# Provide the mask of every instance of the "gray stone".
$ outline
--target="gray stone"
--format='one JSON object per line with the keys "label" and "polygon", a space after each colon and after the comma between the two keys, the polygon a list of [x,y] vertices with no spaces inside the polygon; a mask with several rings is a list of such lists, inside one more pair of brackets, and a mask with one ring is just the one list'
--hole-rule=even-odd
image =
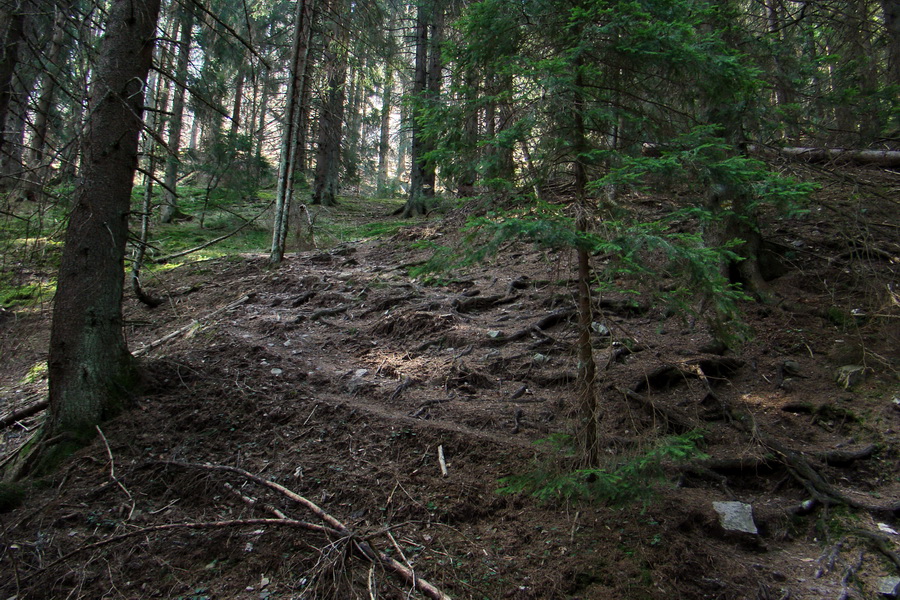
{"label": "gray stone", "polygon": [[745,503],[733,501],[723,501],[721,502],[713,502],[713,507],[718,514],[720,523],[726,531],[734,531],[752,534],[758,534],[758,530],[753,519],[752,510],[752,506]]}
{"label": "gray stone", "polygon": [[879,587],[878,591],[881,596],[888,598],[896,598],[900,597],[900,577],[883,577],[878,580]]}

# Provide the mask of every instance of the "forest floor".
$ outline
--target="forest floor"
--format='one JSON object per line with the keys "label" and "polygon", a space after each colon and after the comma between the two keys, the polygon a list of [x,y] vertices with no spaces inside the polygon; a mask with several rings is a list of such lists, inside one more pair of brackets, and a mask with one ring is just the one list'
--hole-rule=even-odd
{"label": "forest floor", "polygon": [[[618,503],[563,496],[561,480],[585,489],[595,474],[544,481],[549,500],[498,492],[503,476],[561,472],[567,461],[559,434],[571,433],[575,375],[574,256],[515,243],[487,263],[422,281],[408,272],[431,256],[426,243],[451,244],[471,207],[405,227],[390,236],[291,253],[279,269],[268,268],[265,255],[242,255],[187,264],[147,280],[147,289],[167,301],[153,310],[128,297],[125,308],[129,343],[145,367],[147,384],[132,410],[101,426],[102,436],[67,460],[55,474],[26,483],[24,504],[0,516],[0,598],[415,598],[420,577],[455,599],[803,599],[876,598],[887,577],[900,575],[900,312],[897,274],[900,269],[899,174],[861,169],[825,180],[806,216],[769,223],[764,234],[782,249],[789,271],[769,283],[779,302],[743,306],[752,338],[735,350],[718,355],[705,328],[639,296],[611,293],[598,297],[594,345],[601,370],[603,453],[613,474],[674,447],[671,435],[699,435],[699,456],[662,460],[658,477],[620,481]],[[46,384],[34,367],[46,357],[49,308],[6,314],[0,324],[0,417],[40,399]],[[736,500],[751,505],[758,533],[727,532],[712,503]],[[28,438],[42,417],[38,414],[4,428],[3,457]],[[385,203],[360,204],[350,217],[362,223],[391,222]],[[661,196],[629,198],[650,215],[668,211],[674,200]],[[367,545],[415,574],[407,577],[359,549]],[[286,489],[307,499],[334,518],[325,524]],[[846,387],[835,380],[839,368],[858,365]],[[299,522],[332,527],[332,532],[313,531]]]}

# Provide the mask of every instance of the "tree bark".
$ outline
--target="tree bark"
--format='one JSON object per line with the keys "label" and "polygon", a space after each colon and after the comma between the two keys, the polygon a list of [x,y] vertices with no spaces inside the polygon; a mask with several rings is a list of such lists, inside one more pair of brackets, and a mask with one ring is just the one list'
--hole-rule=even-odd
{"label": "tree bark", "polygon": [[888,64],[888,79],[887,83],[890,85],[900,85],[900,0],[881,0],[885,30],[887,34]]}
{"label": "tree bark", "polygon": [[283,259],[287,237],[288,219],[293,188],[293,176],[296,163],[296,155],[299,124],[300,101],[308,64],[308,55],[314,0],[299,0],[295,15],[295,34],[292,46],[292,60],[285,113],[285,119],[281,143],[276,198],[275,216],[273,226],[273,238],[269,261],[277,266]]}
{"label": "tree bark", "polygon": [[6,163],[6,158],[10,151],[8,147],[7,125],[10,107],[13,94],[13,80],[19,56],[19,46],[24,34],[25,15],[21,5],[17,7],[15,5],[0,8],[0,162]]}
{"label": "tree bark", "polygon": [[62,437],[81,442],[93,436],[96,424],[125,408],[137,374],[124,337],[122,309],[124,262],[130,204],[144,104],[144,87],[151,62],[160,0],[112,0],[108,15],[109,20],[93,79],[90,118],[86,129],[82,178],[76,190],[62,256],[52,320],[49,359],[50,415],[44,433],[44,439]]}
{"label": "tree bark", "polygon": [[[592,467],[598,465],[599,447],[599,410],[596,385],[597,371],[591,339],[593,319],[590,256],[589,250],[582,242],[576,249],[578,264],[578,293],[577,386],[578,400],[576,437],[583,464]],[[575,77],[573,84],[572,136],[571,140],[574,164],[575,190],[578,214],[576,227],[579,233],[588,233],[590,207],[587,199],[587,185],[588,179],[585,157],[588,148],[584,115],[585,106],[584,97],[583,60],[580,56],[574,60]]]}
{"label": "tree bark", "polygon": [[424,112],[428,104],[433,98],[432,94],[440,89],[440,57],[435,55],[440,53],[440,35],[442,24],[443,9],[438,0],[420,3],[417,13],[415,33],[415,59],[411,114],[412,141],[411,156],[411,173],[408,199],[403,211],[403,218],[426,214],[428,207],[428,199],[434,196],[434,186],[436,182],[434,162],[427,157],[432,145],[426,140],[424,129]]}
{"label": "tree bark", "polygon": [[319,130],[313,198],[312,203],[327,206],[333,206],[337,204],[341,158],[341,146],[346,95],[346,81],[348,68],[346,46],[347,31],[342,24],[335,22],[332,27],[331,34],[325,49],[325,68],[329,79],[319,119]]}
{"label": "tree bark", "polygon": [[386,70],[381,99],[379,141],[378,148],[378,168],[376,189],[378,194],[382,195],[387,190],[390,144],[390,119],[393,103],[393,68],[389,65],[384,68]]}
{"label": "tree bark", "polygon": [[45,151],[47,147],[48,127],[51,112],[56,95],[58,77],[62,69],[62,54],[65,38],[65,26],[71,2],[66,1],[56,7],[53,33],[47,53],[47,67],[43,77],[40,96],[36,108],[32,127],[33,133],[29,161],[30,172],[27,195],[33,200],[39,200],[49,171],[50,161],[44,164]]}
{"label": "tree bark", "polygon": [[160,211],[160,222],[169,223],[179,215],[177,191],[178,170],[180,162],[181,136],[182,132],[186,90],[185,86],[187,75],[194,18],[192,11],[183,9],[180,26],[179,48],[175,68],[175,88],[171,114],[167,135],[168,152],[166,158],[164,178],[163,202]]}

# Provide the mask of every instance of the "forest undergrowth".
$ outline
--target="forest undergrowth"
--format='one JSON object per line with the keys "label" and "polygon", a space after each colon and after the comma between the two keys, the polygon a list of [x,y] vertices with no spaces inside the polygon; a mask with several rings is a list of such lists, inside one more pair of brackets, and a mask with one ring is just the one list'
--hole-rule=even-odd
{"label": "forest undergrowth", "polygon": [[[458,248],[461,225],[488,214],[485,204],[470,201],[424,220],[397,221],[388,215],[393,204],[349,199],[308,219],[281,267],[269,268],[264,246],[153,271],[144,287],[165,301],[155,309],[126,298],[128,345],[144,366],[144,384],[133,409],[98,428],[98,438],[44,477],[1,488],[0,591],[6,598],[583,598],[785,599],[872,598],[900,571],[900,420],[897,190],[900,176],[888,170],[845,169],[811,175],[820,185],[804,214],[764,222],[763,233],[782,266],[767,302],[740,300],[745,341],[725,349],[702,316],[657,300],[670,282],[620,272],[595,295],[591,343],[599,369],[601,464],[583,469],[572,461],[576,320],[574,252],[509,238],[485,260],[448,270],[432,270],[435,248]],[[4,458],[29,439],[44,416],[27,410],[43,398],[49,314],[44,296],[43,303],[8,302],[0,323],[0,404]],[[751,506],[757,534],[725,530],[712,503],[736,500]],[[622,197],[647,222],[670,213],[677,200],[660,192]],[[165,235],[190,247],[200,233],[196,221],[184,221]],[[609,257],[592,256],[598,274]],[[50,285],[49,268],[33,276]]]}

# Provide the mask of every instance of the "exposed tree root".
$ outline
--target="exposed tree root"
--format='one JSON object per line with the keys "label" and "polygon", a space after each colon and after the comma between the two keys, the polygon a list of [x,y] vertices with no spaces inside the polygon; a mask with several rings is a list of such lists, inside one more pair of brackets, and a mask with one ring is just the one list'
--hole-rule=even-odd
{"label": "exposed tree root", "polygon": [[[858,499],[847,494],[828,482],[824,477],[801,453],[789,448],[778,440],[759,429],[752,418],[731,415],[733,424],[756,440],[772,453],[786,468],[794,480],[806,489],[812,498],[826,506],[841,505],[874,513],[893,514],[900,512],[900,500],[885,504],[880,504]],[[745,422],[751,420],[750,426]]]}
{"label": "exposed tree root", "polygon": [[[733,425],[759,443],[773,457],[725,462],[719,465],[713,463],[696,465],[698,474],[708,474],[719,467],[723,469],[736,469],[755,468],[764,464],[769,465],[774,461],[784,466],[792,478],[806,490],[815,501],[826,506],[841,505],[878,514],[900,514],[900,500],[882,504],[860,499],[850,495],[828,482],[815,466],[802,454],[790,448],[772,436],[760,430],[751,416],[736,415],[725,406],[726,413]],[[623,390],[625,397],[636,403],[655,416],[663,417],[666,431],[681,433],[695,429],[696,425],[691,419],[670,408],[663,408],[647,397],[630,390]],[[875,450],[875,446],[867,446],[855,451],[835,451],[819,454],[818,458],[830,464],[845,466],[857,460],[868,458]]]}

